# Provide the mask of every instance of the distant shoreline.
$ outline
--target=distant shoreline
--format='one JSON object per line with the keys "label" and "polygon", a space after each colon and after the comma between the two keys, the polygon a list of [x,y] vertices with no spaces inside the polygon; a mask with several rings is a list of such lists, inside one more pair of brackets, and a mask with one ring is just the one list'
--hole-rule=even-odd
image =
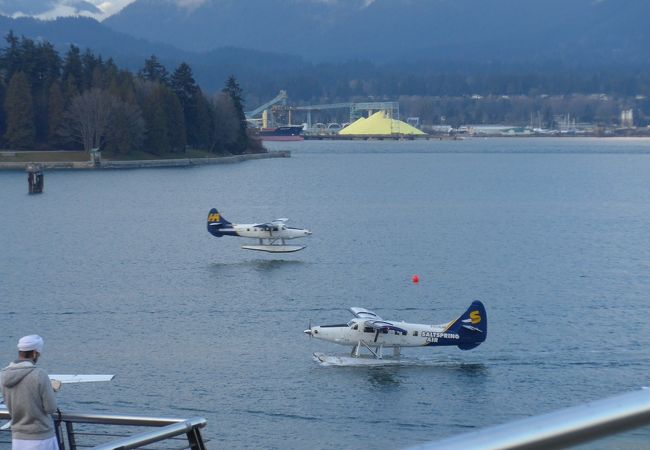
{"label": "distant shoreline", "polygon": [[[273,158],[286,158],[291,156],[291,152],[286,150],[259,153],[214,157],[169,159],[147,160],[102,160],[100,164],[95,164],[90,161],[39,161],[35,160],[25,161],[0,161],[0,170],[18,170],[22,171],[26,170],[28,165],[38,165],[45,170],[104,170],[127,169],[150,168],[181,167],[188,167],[209,165],[234,163],[251,160]],[[9,152],[5,151],[0,153],[5,154],[15,154],[19,153],[23,154],[26,152]]]}

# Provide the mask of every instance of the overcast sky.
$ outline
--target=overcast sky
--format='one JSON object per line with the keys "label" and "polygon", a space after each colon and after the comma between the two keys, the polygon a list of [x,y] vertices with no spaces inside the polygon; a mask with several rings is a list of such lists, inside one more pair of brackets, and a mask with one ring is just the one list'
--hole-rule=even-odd
{"label": "overcast sky", "polygon": [[[0,0],[0,14],[6,15],[12,17],[30,16],[45,20],[63,16],[81,15],[95,18],[100,21],[119,11],[127,5],[136,0]],[[181,6],[192,9],[209,0],[173,0]],[[346,1],[344,0],[300,0],[307,2],[325,2],[323,3]],[[364,7],[374,2],[376,0],[364,0]]]}
{"label": "overcast sky", "polygon": [[[0,13],[13,17],[28,16],[32,16],[43,19],[52,19],[59,16],[81,15],[88,16],[101,20],[117,12],[125,6],[135,0],[0,0]],[[181,3],[185,0],[177,0]]]}

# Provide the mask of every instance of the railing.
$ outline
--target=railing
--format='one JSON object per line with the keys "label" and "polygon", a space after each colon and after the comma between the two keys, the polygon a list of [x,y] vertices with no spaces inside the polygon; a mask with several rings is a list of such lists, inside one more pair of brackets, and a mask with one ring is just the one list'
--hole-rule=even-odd
{"label": "railing", "polygon": [[[417,446],[413,450],[429,450],[458,448],[478,450],[512,450],[555,449],[569,447],[639,427],[650,425],[650,388],[638,391],[500,425]],[[177,448],[199,450],[206,450],[200,431],[206,424],[206,420],[199,417],[185,419],[89,414],[63,413],[54,415],[61,450],[93,447],[102,450],[128,450],[152,444],[174,445],[174,447],[147,447],[152,448]],[[74,425],[108,426],[156,427],[155,431],[149,430],[130,435],[101,433],[96,430],[74,430]],[[0,444],[9,442],[11,438],[8,429],[0,433]],[[9,420],[10,416],[5,408],[0,408],[0,420]],[[107,443],[97,443],[99,439],[110,439]],[[82,443],[80,438],[87,440]]]}
{"label": "railing", "polygon": [[[146,445],[155,445],[147,448],[163,449],[167,448],[201,450],[206,449],[200,430],[206,425],[206,419],[199,417],[192,417],[188,419],[95,414],[63,413],[54,415],[57,436],[61,450],[76,450],[80,448],[91,448],[105,450],[124,450],[140,448]],[[11,439],[10,430],[4,430],[0,435],[0,448],[3,443],[9,443]],[[10,420],[10,416],[6,408],[0,408],[0,420]],[[127,434],[128,427],[133,434]]]}
{"label": "railing", "polygon": [[464,434],[414,447],[412,450],[430,450],[459,448],[477,450],[513,450],[556,449],[569,447],[639,427],[650,425],[650,388],[641,390],[606,399],[600,400],[542,415],[532,417]]}

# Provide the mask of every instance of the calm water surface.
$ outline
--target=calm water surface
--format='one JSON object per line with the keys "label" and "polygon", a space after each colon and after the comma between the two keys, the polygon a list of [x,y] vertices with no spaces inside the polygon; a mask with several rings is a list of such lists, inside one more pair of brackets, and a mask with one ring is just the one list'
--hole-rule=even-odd
{"label": "calm water surface", "polygon": [[[116,373],[112,384],[66,386],[58,395],[62,410],[184,417],[199,415],[209,419],[205,435],[211,448],[400,448],[649,386],[650,344],[650,141],[578,139],[476,139],[454,142],[305,142],[273,145],[292,150],[292,157],[196,168],[93,172],[46,172],[44,195],[28,197],[26,177],[23,172],[0,172],[0,356],[11,361],[18,337],[39,332],[47,340],[41,366],[58,373]],[[409,365],[379,368],[317,366],[311,352],[346,354],[349,349],[306,338],[302,332],[309,323],[337,323],[349,320],[348,306],[364,306],[389,319],[441,324],[460,314],[474,298],[486,303],[490,326],[488,340],[475,350],[441,349],[404,349]],[[291,224],[313,230],[304,252],[272,256],[241,250],[237,239],[211,237],[204,228],[209,208],[216,207],[232,222],[256,222],[289,216]],[[650,433],[640,429],[602,445],[642,449]],[[421,277],[418,286],[409,281],[414,273]]]}

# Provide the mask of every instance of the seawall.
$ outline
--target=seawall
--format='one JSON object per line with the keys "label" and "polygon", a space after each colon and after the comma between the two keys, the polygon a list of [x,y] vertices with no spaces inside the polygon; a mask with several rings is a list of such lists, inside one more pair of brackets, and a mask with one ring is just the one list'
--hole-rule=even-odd
{"label": "seawall", "polygon": [[123,169],[152,168],[179,167],[187,167],[217,164],[226,164],[258,159],[277,158],[285,158],[291,156],[291,152],[286,150],[280,151],[272,151],[265,153],[248,154],[208,158],[188,158],[174,159],[121,161],[115,160],[102,160],[100,164],[95,164],[89,161],[77,162],[68,162],[64,161],[54,162],[40,162],[36,161],[20,162],[0,162],[0,170],[26,170],[27,166],[37,164],[44,170],[100,170]]}

